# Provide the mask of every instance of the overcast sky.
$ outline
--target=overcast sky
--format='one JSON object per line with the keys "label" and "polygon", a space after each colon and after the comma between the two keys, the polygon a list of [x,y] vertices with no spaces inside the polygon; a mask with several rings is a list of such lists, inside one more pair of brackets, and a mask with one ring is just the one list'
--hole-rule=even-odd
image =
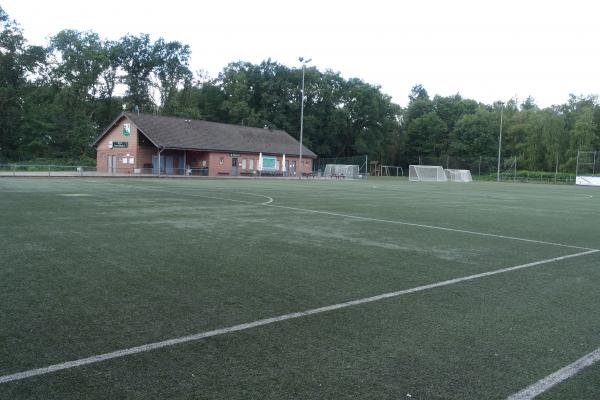
{"label": "overcast sky", "polygon": [[191,70],[204,69],[213,78],[230,62],[242,60],[257,63],[268,58],[289,66],[299,66],[298,57],[312,58],[312,64],[321,70],[329,69],[340,72],[345,78],[357,77],[369,83],[378,85],[399,104],[406,105],[411,87],[420,82],[430,94],[450,95],[455,93],[487,103],[517,97],[520,101],[531,95],[541,107],[566,102],[570,94],[600,94],[600,2],[591,0],[503,0],[499,1],[473,0],[414,0],[408,1],[378,0],[344,1],[310,0],[292,2],[283,0],[157,1],[114,0],[92,1],[56,0],[52,1],[2,0],[1,5],[9,15],[20,23],[29,42],[33,44],[45,44],[48,38],[63,29],[92,30],[104,38],[117,39],[126,34],[149,33],[153,40],[161,37],[189,44],[192,50]]}

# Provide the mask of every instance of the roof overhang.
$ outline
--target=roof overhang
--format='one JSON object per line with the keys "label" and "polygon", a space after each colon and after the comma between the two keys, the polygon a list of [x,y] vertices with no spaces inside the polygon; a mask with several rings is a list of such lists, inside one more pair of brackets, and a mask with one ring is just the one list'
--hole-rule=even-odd
{"label": "roof overhang", "polygon": [[113,121],[94,141],[91,146],[97,149],[97,144],[116,126],[117,126],[119,122],[123,119],[127,119],[133,123],[136,127],[138,131],[142,133],[153,145],[159,149],[164,148],[157,144],[153,139],[143,132],[137,124],[133,121],[123,112],[118,116]]}

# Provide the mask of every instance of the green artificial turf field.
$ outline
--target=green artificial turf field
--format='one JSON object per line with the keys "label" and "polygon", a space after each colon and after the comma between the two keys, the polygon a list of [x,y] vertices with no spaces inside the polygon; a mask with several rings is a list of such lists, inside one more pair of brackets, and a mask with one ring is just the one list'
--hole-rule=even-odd
{"label": "green artificial turf field", "polygon": [[[180,399],[504,399],[600,348],[600,251],[600,190],[591,188],[501,183],[414,183],[391,179],[361,181],[190,179],[0,178],[0,399]],[[541,394],[540,399],[600,399],[599,364],[595,364]],[[181,343],[163,342],[182,337]],[[57,371],[37,370],[52,366]]]}

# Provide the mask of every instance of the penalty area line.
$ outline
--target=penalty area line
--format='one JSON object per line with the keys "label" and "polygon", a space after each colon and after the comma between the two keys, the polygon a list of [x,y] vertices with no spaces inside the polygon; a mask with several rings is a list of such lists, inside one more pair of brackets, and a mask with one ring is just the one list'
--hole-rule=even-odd
{"label": "penalty area line", "polygon": [[600,252],[600,250],[591,250],[583,252],[542,260],[467,276],[452,279],[387,293],[297,312],[281,315],[199,333],[138,346],[56,364],[7,375],[0,376],[0,384],[69,369],[135,354],[142,353],[167,347],[254,328],[288,320],[329,312],[363,304],[375,302],[408,294],[419,292],[469,281],[522,269],[555,262]]}
{"label": "penalty area line", "polygon": [[530,400],[547,391],[558,384],[570,378],[578,373],[582,370],[600,361],[600,347],[594,351],[584,356],[572,363],[551,374],[535,383],[508,397],[507,400]]}

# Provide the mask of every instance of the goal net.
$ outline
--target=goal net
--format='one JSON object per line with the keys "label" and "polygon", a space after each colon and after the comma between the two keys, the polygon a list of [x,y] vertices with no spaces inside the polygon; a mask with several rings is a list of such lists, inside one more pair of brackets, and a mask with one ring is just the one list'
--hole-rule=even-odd
{"label": "goal net", "polygon": [[454,182],[472,182],[472,178],[470,170],[450,169],[444,169],[445,173],[448,180]]}
{"label": "goal net", "polygon": [[329,164],[328,163],[325,167],[323,174],[323,177],[342,177],[352,179],[358,179],[360,174],[358,165]]}
{"label": "goal net", "polygon": [[442,182],[447,182],[447,177],[442,166],[417,165],[409,165],[409,181],[421,181]]}
{"label": "goal net", "polygon": [[576,185],[593,186],[600,186],[600,151],[578,151],[576,169]]}

